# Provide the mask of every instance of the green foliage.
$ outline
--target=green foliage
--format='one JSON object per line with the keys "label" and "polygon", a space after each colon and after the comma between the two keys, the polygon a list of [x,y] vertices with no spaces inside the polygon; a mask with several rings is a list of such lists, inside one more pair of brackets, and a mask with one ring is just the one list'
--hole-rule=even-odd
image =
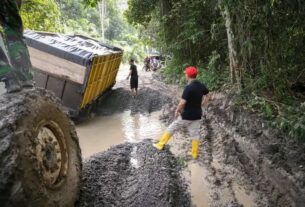
{"label": "green foliage", "polygon": [[99,1],[100,0],[83,0],[84,5],[85,5],[89,7],[96,7]]}
{"label": "green foliage", "polygon": [[[141,62],[145,55],[144,52],[144,43],[138,35],[136,30],[131,26],[127,22],[124,18],[123,14],[118,5],[123,1],[117,0],[109,0],[105,2],[106,11],[105,18],[103,19],[105,30],[105,42],[111,44],[115,45],[123,49],[124,51],[123,61],[126,62],[132,57]],[[65,25],[65,33],[72,33],[81,34],[93,37],[97,39],[101,39],[102,35],[101,21],[98,7],[97,6],[99,1],[83,0],[83,4],[78,0],[66,0],[60,2],[60,6],[62,11],[62,21]]]}
{"label": "green foliage", "polygon": [[199,67],[199,75],[198,79],[204,83],[206,84],[210,91],[211,90],[216,90],[220,88],[226,81],[228,78],[228,70],[221,63],[220,59],[220,55],[215,51],[213,51],[211,56],[209,57],[209,61],[207,65],[203,67]]}
{"label": "green foliage", "polygon": [[67,0],[63,1],[63,0],[59,1],[59,3],[62,15],[61,17],[61,21],[64,26],[64,32],[70,34],[79,34],[96,38],[100,38],[101,37],[100,32],[100,21],[99,16],[98,9],[90,7],[87,7],[83,4],[82,4],[80,0]]}
{"label": "green foliage", "polygon": [[150,22],[152,16],[151,15],[155,8],[158,1],[154,0],[134,0],[132,1],[128,1],[128,9],[125,13],[125,15],[130,23],[135,25],[139,24],[146,25]]}
{"label": "green foliage", "polygon": [[122,13],[119,10],[117,4],[119,2],[115,1],[107,1],[107,18],[106,20],[108,23],[105,33],[105,35],[106,39],[111,40],[115,40],[122,39],[123,36],[127,29],[128,25],[124,18],[123,17]]}
{"label": "green foliage", "polygon": [[95,24],[92,23],[88,21],[88,19],[83,18],[79,18],[77,21],[72,19],[68,19],[66,22],[66,24],[65,33],[72,34],[76,34],[88,36],[95,38],[100,38],[100,34],[97,29]]}
{"label": "green foliage", "polygon": [[60,16],[61,14],[58,6],[55,0],[24,0],[21,9],[21,16],[23,21],[24,27],[29,29],[41,31],[46,31],[57,32],[62,31],[62,27],[60,23]]}
{"label": "green foliage", "polygon": [[145,54],[144,49],[145,45],[141,39],[136,36],[129,33],[122,37],[122,40],[115,40],[111,43],[119,47],[124,48],[123,62],[128,62],[130,58],[134,58],[137,63],[142,63],[143,59],[145,58]]}
{"label": "green foliage", "polygon": [[[205,83],[210,90],[215,90],[220,88],[226,80],[228,77],[228,73],[226,68],[221,63],[220,59],[220,55],[215,51],[213,51],[211,57],[210,55],[208,64],[202,64],[198,66],[197,65],[199,72],[197,79]],[[186,63],[181,63],[175,59],[171,61],[170,61],[166,68],[161,72],[165,75],[165,81],[169,83],[172,82],[176,83],[185,84],[186,80],[183,72],[185,68],[191,65],[192,64]]]}
{"label": "green foliage", "polygon": [[176,83],[180,84],[185,83],[185,79],[183,75],[183,71],[184,67],[190,65],[188,64],[182,64],[178,61],[175,58],[174,60],[168,61],[168,63],[165,68],[161,71],[164,77],[164,81],[167,83]]}
{"label": "green foliage", "polygon": [[282,130],[285,133],[292,137],[305,141],[305,102],[301,103],[297,101],[292,101],[289,98],[289,104],[274,101],[269,99],[264,96],[260,96],[255,93],[249,94],[243,92],[236,100],[236,104],[241,106],[248,110],[256,112],[262,112],[269,121],[271,125]]}
{"label": "green foliage", "polygon": [[299,106],[297,104],[294,106],[287,106],[287,104],[284,108],[283,106],[282,113],[278,115],[273,123],[273,124],[281,129],[292,137],[295,137],[301,139],[305,141],[305,105],[304,103]]}

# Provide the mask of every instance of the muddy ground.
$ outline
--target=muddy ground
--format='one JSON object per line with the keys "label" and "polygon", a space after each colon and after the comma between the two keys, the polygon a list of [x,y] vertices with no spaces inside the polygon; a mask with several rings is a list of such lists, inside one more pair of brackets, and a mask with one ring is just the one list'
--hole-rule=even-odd
{"label": "muddy ground", "polygon": [[111,148],[105,152],[96,154],[84,162],[83,169],[83,185],[81,191],[79,206],[127,206],[131,207],[142,206],[153,206],[157,207],[178,206],[191,206],[190,197],[186,190],[186,187],[179,173],[180,169],[177,160],[171,152],[167,149],[161,152],[157,150],[152,146],[151,141],[145,141],[136,144],[126,143]]}
{"label": "muddy ground", "polygon": [[[280,134],[269,129],[263,118],[251,115],[234,108],[232,102],[232,96],[222,95],[214,95],[211,101],[209,107],[205,108],[202,123],[200,153],[198,160],[191,160],[190,155],[191,141],[183,129],[171,139],[165,151],[159,152],[152,148],[150,140],[143,140],[137,143],[125,143],[115,146],[104,152],[94,154],[84,162],[84,175],[79,206],[187,206],[210,207],[236,207],[240,206],[275,207],[303,207],[305,202],[304,149],[304,144],[298,143],[283,138]],[[111,95],[95,111],[96,116],[112,116],[127,110],[131,112],[130,116],[139,113],[149,116],[151,112],[160,111],[160,119],[166,127],[173,119],[173,111],[183,89],[170,85],[166,85],[160,81],[160,76],[140,73],[140,94],[135,100],[130,95],[127,82],[121,79]]]}
{"label": "muddy ground", "polygon": [[129,91],[124,88],[118,88],[112,91],[111,95],[100,104],[94,111],[97,115],[102,116],[107,116],[112,115],[115,113],[119,113],[125,111],[130,110],[132,114],[140,113],[149,114],[153,112],[161,110],[165,105],[171,102],[171,98],[168,96],[157,91],[147,87],[142,87],[144,88],[139,89],[138,95],[134,98],[131,96]]}
{"label": "muddy ground", "polygon": [[[263,117],[256,113],[251,113],[236,107],[234,103],[234,95],[226,91],[213,94],[209,106],[204,111],[202,123],[200,153],[198,160],[191,160],[190,155],[191,141],[183,129],[172,137],[165,151],[157,152],[150,144],[159,137],[150,137],[155,140],[143,140],[140,136],[137,142],[131,143],[122,138],[118,142],[111,141],[124,134],[107,134],[114,147],[96,154],[88,153],[91,157],[84,159],[84,163],[81,193],[77,206],[176,206],[223,207],[255,206],[260,207],[305,207],[305,144],[285,135],[269,127]],[[125,80],[128,70],[125,69],[118,74],[119,79],[112,94],[94,110],[94,114],[98,117],[112,117],[116,114],[125,113],[130,117],[139,115],[148,117],[157,112],[162,116],[143,120],[163,121],[165,128],[173,119],[173,112],[182,91],[179,87],[162,83],[160,75],[140,72],[140,87],[139,96],[134,99],[130,96],[128,81]],[[106,134],[97,130],[97,136],[103,138]],[[88,134],[84,133],[80,138],[81,144]],[[87,128],[91,131],[92,122],[88,121]],[[3,84],[0,84],[0,94],[4,92]],[[89,144],[85,140],[82,149]],[[104,125],[103,118],[101,123],[94,123]],[[130,128],[137,128],[136,124]]]}
{"label": "muddy ground", "polygon": [[[225,206],[230,205],[283,207],[292,206],[301,207],[305,206],[305,171],[304,167],[305,161],[305,143],[297,140],[292,137],[286,136],[271,127],[261,114],[248,112],[234,105],[234,95],[229,92],[223,92],[219,93],[213,93],[208,107],[204,109],[202,124],[202,137],[200,151],[201,155],[196,163],[200,166],[202,171],[205,171],[204,176],[208,203],[201,206]],[[191,163],[186,155],[190,140],[187,140],[187,135],[182,131],[176,137],[177,156],[181,159],[187,160],[189,166]],[[171,107],[170,108],[164,111],[170,111]]]}

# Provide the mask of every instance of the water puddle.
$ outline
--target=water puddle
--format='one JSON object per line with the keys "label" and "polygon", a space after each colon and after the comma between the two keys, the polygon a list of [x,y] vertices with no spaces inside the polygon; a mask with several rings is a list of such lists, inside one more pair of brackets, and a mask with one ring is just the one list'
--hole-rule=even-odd
{"label": "water puddle", "polygon": [[183,174],[185,178],[190,185],[189,186],[190,192],[191,190],[192,200],[193,204],[198,207],[208,207],[209,201],[209,185],[205,178],[208,174],[208,171],[197,163],[189,163],[187,168],[183,170]]}
{"label": "water puddle", "polygon": [[163,124],[159,120],[160,112],[154,112],[148,115],[139,114],[131,115],[131,111],[125,111],[125,112],[112,115],[113,116],[103,116],[95,117],[81,124],[76,126],[77,135],[78,134],[83,157],[87,158],[94,154],[98,152],[105,151],[110,147],[114,145],[120,144],[126,142],[138,142],[144,139],[158,139],[161,135],[164,129]]}

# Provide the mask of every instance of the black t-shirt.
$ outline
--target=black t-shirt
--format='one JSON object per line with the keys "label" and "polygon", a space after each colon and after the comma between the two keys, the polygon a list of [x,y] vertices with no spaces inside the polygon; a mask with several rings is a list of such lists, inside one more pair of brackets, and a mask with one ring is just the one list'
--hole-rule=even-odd
{"label": "black t-shirt", "polygon": [[185,120],[197,120],[201,119],[202,113],[201,105],[202,103],[202,97],[207,94],[209,93],[209,91],[204,84],[200,83],[198,80],[194,80],[188,85],[185,88],[182,95],[182,99],[186,100],[186,104],[182,113],[182,119]]}
{"label": "black t-shirt", "polygon": [[132,65],[130,66],[131,74],[131,78],[134,78],[132,79],[137,78],[138,78],[137,68],[136,65]]}

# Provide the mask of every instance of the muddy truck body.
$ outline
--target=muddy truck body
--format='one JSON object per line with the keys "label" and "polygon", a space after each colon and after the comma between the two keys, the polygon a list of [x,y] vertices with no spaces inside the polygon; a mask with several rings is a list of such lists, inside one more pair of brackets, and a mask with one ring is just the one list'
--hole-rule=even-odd
{"label": "muddy truck body", "polygon": [[123,52],[120,48],[111,46],[90,38],[78,35],[64,35],[52,33],[28,31],[24,31],[24,36],[29,50],[34,72],[34,80],[37,86],[52,91],[60,99],[72,118],[77,118],[89,112],[94,105],[105,97],[114,85],[115,81],[122,58]]}

